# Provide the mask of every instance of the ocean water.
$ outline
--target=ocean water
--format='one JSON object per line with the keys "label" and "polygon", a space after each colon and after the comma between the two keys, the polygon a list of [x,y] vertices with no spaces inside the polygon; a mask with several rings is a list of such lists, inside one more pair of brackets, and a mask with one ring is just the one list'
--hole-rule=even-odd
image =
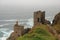
{"label": "ocean water", "polygon": [[[0,40],[6,40],[14,30],[12,29],[14,29],[14,25],[17,19],[3,19],[1,20],[0,21]],[[27,19],[21,19],[17,20],[19,21],[19,24],[26,26],[23,28],[29,28],[33,26],[33,19],[31,18]]]}

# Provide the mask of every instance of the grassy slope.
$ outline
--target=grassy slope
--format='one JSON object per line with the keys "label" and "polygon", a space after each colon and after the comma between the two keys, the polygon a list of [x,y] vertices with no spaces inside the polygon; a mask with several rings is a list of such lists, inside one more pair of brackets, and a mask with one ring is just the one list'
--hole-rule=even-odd
{"label": "grassy slope", "polygon": [[33,28],[32,29],[31,31],[23,36],[20,37],[16,40],[56,40],[56,39],[49,31],[48,33],[47,26],[45,25],[39,25]]}
{"label": "grassy slope", "polygon": [[56,33],[60,33],[60,24],[56,24],[58,25],[54,25],[53,28],[58,32]]}

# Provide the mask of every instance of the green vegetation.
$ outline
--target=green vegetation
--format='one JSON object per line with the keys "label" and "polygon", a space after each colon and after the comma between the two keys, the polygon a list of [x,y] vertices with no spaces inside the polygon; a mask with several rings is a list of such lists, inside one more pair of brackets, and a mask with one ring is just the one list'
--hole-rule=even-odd
{"label": "green vegetation", "polygon": [[56,40],[56,38],[48,31],[47,26],[48,25],[41,25],[43,24],[36,26],[33,28],[32,29],[30,32],[18,38],[17,40]]}

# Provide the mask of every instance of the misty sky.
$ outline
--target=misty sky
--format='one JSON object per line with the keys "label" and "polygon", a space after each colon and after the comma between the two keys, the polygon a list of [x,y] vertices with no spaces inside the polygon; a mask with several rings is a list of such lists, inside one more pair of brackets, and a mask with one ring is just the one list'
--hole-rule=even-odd
{"label": "misty sky", "polygon": [[29,17],[27,18],[32,17],[33,12],[36,11],[40,10],[45,11],[46,11],[46,18],[48,16],[49,17],[53,17],[56,13],[60,12],[60,0],[0,0],[0,16],[2,16],[7,17],[5,16],[10,17],[10,16],[13,17],[13,15],[14,15],[18,16],[22,18],[25,17]]}

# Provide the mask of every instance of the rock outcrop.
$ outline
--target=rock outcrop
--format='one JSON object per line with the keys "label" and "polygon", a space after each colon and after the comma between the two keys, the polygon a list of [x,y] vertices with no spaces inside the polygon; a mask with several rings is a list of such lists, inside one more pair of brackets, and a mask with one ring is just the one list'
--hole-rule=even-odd
{"label": "rock outcrop", "polygon": [[53,25],[60,24],[60,11],[54,18],[52,24]]}
{"label": "rock outcrop", "polygon": [[54,18],[52,24],[53,28],[55,28],[55,29],[59,35],[60,33],[60,11]]}
{"label": "rock outcrop", "polygon": [[60,11],[54,18],[52,24],[53,27],[56,31],[58,35],[57,36],[58,40],[60,40]]}

